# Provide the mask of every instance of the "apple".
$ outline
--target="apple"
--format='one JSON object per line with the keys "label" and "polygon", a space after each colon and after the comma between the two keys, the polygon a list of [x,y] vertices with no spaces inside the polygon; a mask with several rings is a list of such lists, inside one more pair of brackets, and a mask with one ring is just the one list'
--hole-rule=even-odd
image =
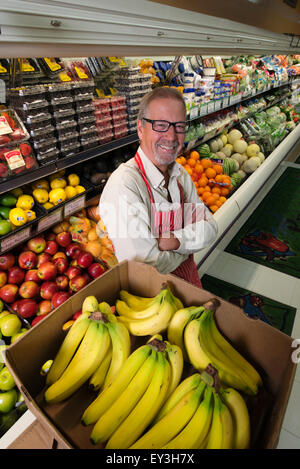
{"label": "apple", "polygon": [[58,246],[67,247],[70,243],[71,245],[72,239],[71,235],[69,232],[65,232],[65,231],[56,235],[56,242],[60,245]]}
{"label": "apple", "polygon": [[72,259],[77,259],[77,258],[82,251],[79,245],[80,244],[72,243],[67,246],[65,251],[67,256],[71,258]]}
{"label": "apple", "polygon": [[37,268],[39,268],[43,263],[47,262],[51,262],[52,260],[52,258],[50,254],[45,252],[38,255],[37,260]]}
{"label": "apple", "polygon": [[73,314],[71,319],[75,321],[82,313],[82,309],[79,310]]}
{"label": "apple", "polygon": [[23,298],[27,299],[36,297],[39,293],[39,286],[36,282],[32,281],[26,281],[20,285],[19,290],[19,295]]}
{"label": "apple", "polygon": [[58,251],[57,253],[52,256],[52,260],[55,260],[57,258],[62,258],[67,259],[67,258],[66,254],[62,251]]}
{"label": "apple", "polygon": [[48,315],[49,314],[42,314],[37,316],[32,320],[31,324],[32,328],[34,326]]}
{"label": "apple", "polygon": [[20,268],[27,270],[33,269],[36,267],[37,263],[37,255],[33,252],[28,250],[21,253],[18,258],[18,263]]}
{"label": "apple", "polygon": [[14,302],[10,305],[10,307],[16,314],[18,311],[18,305],[20,300],[18,300]]}
{"label": "apple", "polygon": [[61,258],[57,258],[53,260],[53,264],[57,267],[57,272],[60,274],[64,274],[68,269],[69,265],[67,259]]}
{"label": "apple", "polygon": [[13,284],[7,284],[0,288],[0,298],[3,302],[8,303],[12,303],[16,300],[18,292],[18,286]]}
{"label": "apple", "polygon": [[15,386],[15,382],[13,377],[7,367],[5,366],[0,372],[0,390],[3,391],[8,391],[14,388]]}
{"label": "apple", "polygon": [[104,267],[99,263],[95,262],[96,263],[92,263],[88,268],[88,272],[90,276],[94,279],[95,279],[102,275],[105,271]]}
{"label": "apple", "polygon": [[79,275],[71,279],[69,284],[70,288],[73,292],[77,292],[87,285],[87,281],[85,277],[83,275]]}
{"label": "apple", "polygon": [[65,275],[61,275],[56,277],[55,282],[59,289],[60,290],[67,290],[67,289],[69,286],[69,278]]}
{"label": "apple", "polygon": [[87,284],[91,282],[93,280],[91,276],[86,272],[83,272],[82,275],[85,279],[87,283]]}
{"label": "apple", "polygon": [[7,270],[12,267],[15,263],[15,256],[11,253],[5,253],[7,254],[2,254],[0,257],[0,269],[5,270]]}
{"label": "apple", "polygon": [[10,344],[14,343],[15,341],[21,337],[27,332],[28,332],[28,329],[24,328],[22,328],[19,332],[11,337]]}
{"label": "apple", "polygon": [[36,302],[32,299],[27,298],[29,299],[24,299],[19,301],[18,308],[18,313],[21,317],[26,318],[30,318],[36,315],[38,311],[38,306]]}
{"label": "apple", "polygon": [[55,281],[47,281],[43,282],[40,288],[40,296],[45,300],[51,300],[54,294],[59,291],[59,288]]}
{"label": "apple", "polygon": [[46,262],[39,266],[37,276],[42,280],[47,281],[52,280],[56,277],[57,273],[57,267],[51,262]]}
{"label": "apple", "polygon": [[[0,288],[6,284],[8,280],[8,276],[6,272],[2,271],[0,271]],[[11,283],[10,281],[9,283]]]}
{"label": "apple", "polygon": [[70,262],[70,266],[74,266],[79,267],[77,261],[77,259],[72,259]]}
{"label": "apple", "polygon": [[49,314],[52,310],[51,301],[49,300],[42,300],[38,305],[38,310],[37,314],[38,316],[41,315]]}
{"label": "apple", "polygon": [[17,315],[13,313],[10,313],[2,319],[1,324],[1,331],[2,335],[6,337],[10,337],[20,331],[22,325],[21,321]]}
{"label": "apple", "polygon": [[67,276],[70,280],[75,277],[79,275],[81,275],[81,269],[79,267],[73,266],[71,266],[67,269],[66,274]]}
{"label": "apple", "polygon": [[7,392],[0,393],[0,413],[9,413],[14,408],[17,401],[17,393],[16,389],[12,389],[9,391],[5,391]]}
{"label": "apple", "polygon": [[51,255],[52,256],[56,254],[58,250],[58,245],[56,241],[54,240],[48,240],[46,244],[45,252]]}
{"label": "apple", "polygon": [[16,266],[12,266],[8,271],[8,283],[13,284],[19,285],[23,282],[25,277],[25,273],[23,269],[20,268],[22,267]]}
{"label": "apple", "polygon": [[92,264],[94,259],[92,255],[88,252],[82,252],[78,255],[77,260],[78,267],[87,268]]}
{"label": "apple", "polygon": [[46,241],[43,237],[39,236],[36,237],[31,239],[27,242],[27,246],[28,250],[32,251],[37,254],[39,254],[43,252],[45,250],[46,246]]}
{"label": "apple", "polygon": [[56,237],[55,233],[51,232],[49,232],[45,234],[45,240],[47,241],[54,240],[55,242]]}
{"label": "apple", "polygon": [[30,269],[30,270],[26,272],[24,280],[27,281],[33,281],[40,284],[41,280],[37,275],[38,269]]}
{"label": "apple", "polygon": [[53,308],[57,308],[58,307],[68,299],[70,298],[71,294],[67,292],[63,291],[62,292],[58,292],[54,294],[51,301],[52,303]]}

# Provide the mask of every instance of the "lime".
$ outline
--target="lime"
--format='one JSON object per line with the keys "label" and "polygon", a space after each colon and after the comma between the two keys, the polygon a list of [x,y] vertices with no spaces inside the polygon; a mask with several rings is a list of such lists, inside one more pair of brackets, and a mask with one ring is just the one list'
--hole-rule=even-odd
{"label": "lime", "polygon": [[18,198],[17,202],[16,207],[25,210],[31,210],[34,205],[34,200],[32,196],[30,195],[22,195]]}
{"label": "lime", "polygon": [[9,218],[9,214],[11,209],[11,207],[0,206],[0,213],[1,217],[5,219],[6,220],[10,219]]}
{"label": "lime", "polygon": [[17,199],[12,193],[7,193],[0,196],[0,205],[8,207],[13,207],[16,205]]}
{"label": "lime", "polygon": [[13,225],[17,226],[21,226],[25,224],[27,221],[27,216],[25,211],[21,208],[14,208],[10,210],[9,219]]}
{"label": "lime", "polygon": [[0,220],[0,234],[1,236],[5,235],[11,231],[12,231],[12,227],[10,221],[6,220]]}

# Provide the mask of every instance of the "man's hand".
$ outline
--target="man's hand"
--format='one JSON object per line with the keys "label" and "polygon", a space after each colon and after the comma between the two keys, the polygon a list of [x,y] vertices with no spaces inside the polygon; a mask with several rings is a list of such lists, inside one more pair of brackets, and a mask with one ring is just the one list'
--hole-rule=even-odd
{"label": "man's hand", "polygon": [[180,241],[171,233],[164,233],[163,235],[158,238],[158,246],[161,251],[168,251],[177,250],[180,246]]}

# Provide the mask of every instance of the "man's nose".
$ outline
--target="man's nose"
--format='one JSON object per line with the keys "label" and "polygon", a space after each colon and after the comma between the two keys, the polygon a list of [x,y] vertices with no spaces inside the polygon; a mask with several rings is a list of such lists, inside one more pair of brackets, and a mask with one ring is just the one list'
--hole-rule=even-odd
{"label": "man's nose", "polygon": [[175,135],[177,138],[177,134],[175,130],[175,127],[172,123],[169,127],[169,128],[166,133],[167,135],[173,137],[174,139]]}

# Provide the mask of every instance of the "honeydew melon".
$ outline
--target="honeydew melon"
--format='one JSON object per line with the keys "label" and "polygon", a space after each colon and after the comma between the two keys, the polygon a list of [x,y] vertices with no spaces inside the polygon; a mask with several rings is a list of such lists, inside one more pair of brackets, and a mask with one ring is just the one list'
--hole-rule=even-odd
{"label": "honeydew melon", "polygon": [[237,140],[241,139],[243,135],[242,134],[238,129],[232,129],[228,134],[227,139],[228,137],[228,142],[233,145],[233,143]]}
{"label": "honeydew melon", "polygon": [[221,138],[217,138],[217,142],[219,147],[218,150],[219,152],[224,146],[223,142]]}
{"label": "honeydew melon", "polygon": [[215,152],[219,151],[219,144],[217,140],[216,139],[212,140],[209,144],[209,145],[211,152],[217,153]]}
{"label": "honeydew melon", "polygon": [[259,152],[258,155],[257,155],[261,162],[262,164],[264,162],[265,158],[264,154],[261,152]]}
{"label": "honeydew melon", "polygon": [[254,143],[247,146],[246,152],[249,158],[258,156],[259,151],[260,153],[260,147],[256,144]]}
{"label": "honeydew melon", "polygon": [[245,152],[246,152],[248,145],[246,141],[242,139],[237,139],[239,140],[235,140],[233,144],[233,149],[236,153],[243,154]]}
{"label": "honeydew melon", "polygon": [[222,139],[223,145],[224,147],[228,142],[227,136],[223,134],[220,138]]}

